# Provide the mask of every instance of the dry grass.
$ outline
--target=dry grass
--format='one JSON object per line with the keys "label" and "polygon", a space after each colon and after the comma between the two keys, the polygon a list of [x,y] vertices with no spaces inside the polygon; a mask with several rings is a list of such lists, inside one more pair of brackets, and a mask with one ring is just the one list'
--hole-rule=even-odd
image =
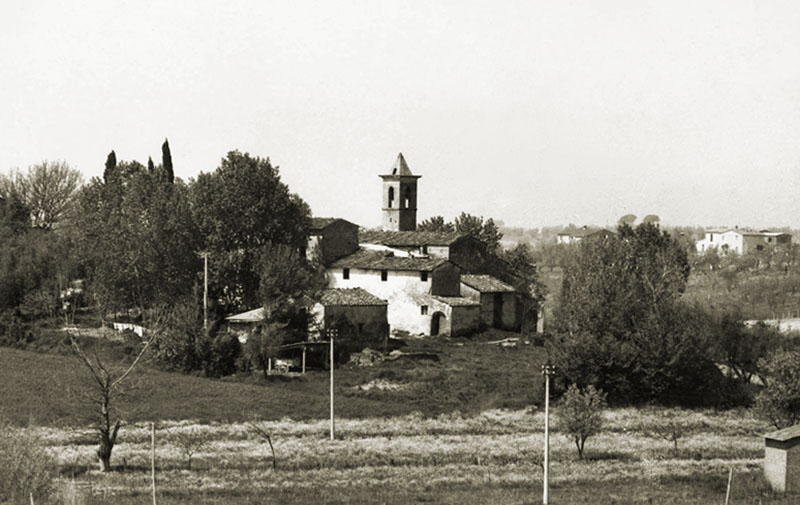
{"label": "dry grass", "polygon": [[[391,418],[353,419],[338,420],[337,441],[328,441],[327,420],[297,422],[287,419],[259,423],[272,433],[279,469],[272,470],[270,448],[253,434],[246,423],[197,424],[185,421],[159,424],[157,455],[159,492],[181,503],[256,503],[255,497],[281,497],[280,503],[304,503],[320,493],[335,503],[372,503],[377,495],[385,503],[404,503],[429,500],[439,502],[486,503],[486,499],[501,503],[535,502],[542,476],[541,459],[543,416],[541,412],[492,410],[472,417],[451,414],[432,419],[416,414]],[[680,452],[674,453],[670,443],[647,436],[647,426],[660,412],[621,409],[605,412],[605,432],[587,441],[586,460],[580,461],[570,439],[556,431],[551,438],[551,479],[554,497],[563,494],[560,503],[626,503],[614,490],[648,497],[651,503],[704,503],[696,500],[723,497],[728,469],[734,467],[739,485],[732,503],[795,503],[771,496],[761,479],[762,435],[769,427],[741,412],[683,411],[686,422],[698,424],[694,435],[682,439]],[[112,463],[120,470],[104,475],[95,470],[94,447],[86,430],[30,429],[49,444],[49,450],[62,468],[62,486],[72,486],[72,475],[90,501],[112,496],[132,502],[148,492],[150,441],[147,424],[124,426]],[[183,432],[207,441],[193,457],[192,471],[187,470],[179,438]]]}

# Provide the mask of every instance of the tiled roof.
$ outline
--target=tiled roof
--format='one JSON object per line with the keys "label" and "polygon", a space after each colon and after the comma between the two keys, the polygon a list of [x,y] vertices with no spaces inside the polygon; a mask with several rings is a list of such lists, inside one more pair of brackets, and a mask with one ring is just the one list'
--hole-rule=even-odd
{"label": "tiled roof", "polygon": [[391,247],[409,247],[429,245],[450,245],[460,239],[467,236],[466,234],[455,232],[401,231],[359,230],[359,242],[385,245]]}
{"label": "tiled roof", "polygon": [[473,288],[482,293],[505,292],[511,292],[516,291],[513,286],[509,285],[490,275],[461,275],[461,282]]}
{"label": "tiled roof", "polygon": [[352,254],[339,259],[330,266],[336,268],[357,268],[373,270],[407,270],[430,271],[449,261],[447,259],[434,257],[410,257],[394,256],[391,252],[379,251],[371,251],[362,249]]}
{"label": "tiled roof", "polygon": [[350,224],[356,226],[350,222],[340,218],[335,218],[327,217],[329,218],[317,217],[311,218],[311,222],[310,231],[319,231],[338,221],[342,221]]}
{"label": "tiled roof", "polygon": [[479,306],[481,302],[469,298],[459,297],[454,297],[438,296],[439,295],[431,297],[453,307],[460,306]]}
{"label": "tiled roof", "polygon": [[332,289],[327,289],[322,292],[320,303],[325,306],[366,306],[387,305],[387,301],[375,296],[361,288],[336,288]]}
{"label": "tiled roof", "polygon": [[767,230],[762,230],[758,231],[750,229],[744,228],[741,229],[737,228],[720,228],[716,229],[711,229],[705,230],[705,233],[714,233],[721,234],[731,232],[737,233],[741,235],[752,236],[760,236],[775,237],[785,235],[791,235],[790,233],[784,232],[774,232]]}

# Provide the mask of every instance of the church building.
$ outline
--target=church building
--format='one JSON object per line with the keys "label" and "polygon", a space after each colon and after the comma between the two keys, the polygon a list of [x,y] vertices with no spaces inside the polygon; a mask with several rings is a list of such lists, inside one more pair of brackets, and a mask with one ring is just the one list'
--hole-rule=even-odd
{"label": "church building", "polygon": [[[314,218],[307,249],[308,256],[319,255],[325,266],[330,288],[345,289],[359,288],[388,303],[387,318],[391,332],[421,335],[454,335],[473,333],[486,326],[509,328],[518,326],[520,313],[515,303],[515,293],[510,285],[514,279],[500,260],[487,252],[486,245],[471,235],[454,232],[416,232],[419,175],[413,175],[401,152],[388,172],[382,175],[382,230],[365,230],[344,220],[331,218]],[[480,282],[475,282],[474,275],[466,284],[461,277],[466,274],[480,274]],[[498,294],[500,285],[505,295]]]}

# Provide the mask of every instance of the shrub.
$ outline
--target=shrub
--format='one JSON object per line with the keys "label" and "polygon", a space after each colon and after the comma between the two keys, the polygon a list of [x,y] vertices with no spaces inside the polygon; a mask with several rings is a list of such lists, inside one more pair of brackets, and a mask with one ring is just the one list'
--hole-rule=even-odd
{"label": "shrub", "polygon": [[597,390],[593,386],[589,386],[582,390],[573,384],[567,390],[558,409],[558,414],[561,425],[559,429],[573,438],[578,452],[579,458],[583,460],[584,446],[586,441],[589,437],[599,433],[602,428],[602,411],[606,405],[605,394]]}
{"label": "shrub", "polygon": [[774,353],[766,360],[761,360],[759,367],[764,370],[767,381],[767,387],[757,396],[754,407],[755,414],[770,422],[778,429],[800,423],[800,351],[779,351]]}
{"label": "shrub", "polygon": [[50,495],[56,472],[54,462],[38,438],[28,433],[13,428],[0,421],[0,502],[7,503],[27,502],[31,494],[38,501],[44,501]]}

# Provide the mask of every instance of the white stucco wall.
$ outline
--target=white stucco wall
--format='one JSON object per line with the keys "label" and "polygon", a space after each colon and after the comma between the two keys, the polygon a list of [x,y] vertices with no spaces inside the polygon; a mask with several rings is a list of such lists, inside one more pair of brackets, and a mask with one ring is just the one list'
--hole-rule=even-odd
{"label": "white stucco wall", "polygon": [[726,245],[728,252],[734,252],[738,254],[743,254],[743,238],[742,234],[734,230],[730,230],[722,233],[714,232],[706,232],[704,238],[696,243],[697,252],[702,253],[711,248],[715,248],[721,251],[725,250]]}
{"label": "white stucco wall", "polygon": [[[415,334],[430,334],[430,318],[433,311],[430,299],[430,291],[434,272],[429,272],[428,281],[421,281],[419,271],[388,271],[387,281],[381,281],[381,273],[377,270],[350,269],[349,279],[343,279],[342,269],[328,269],[329,287],[336,288],[347,288],[360,287],[372,294],[388,301],[388,309],[387,314],[388,322],[392,330],[402,330]],[[421,305],[428,305],[428,311],[426,315],[421,314]]]}
{"label": "white stucco wall", "polygon": [[775,491],[782,492],[786,491],[786,486],[787,450],[770,447],[765,447],[764,472],[767,480]]}

